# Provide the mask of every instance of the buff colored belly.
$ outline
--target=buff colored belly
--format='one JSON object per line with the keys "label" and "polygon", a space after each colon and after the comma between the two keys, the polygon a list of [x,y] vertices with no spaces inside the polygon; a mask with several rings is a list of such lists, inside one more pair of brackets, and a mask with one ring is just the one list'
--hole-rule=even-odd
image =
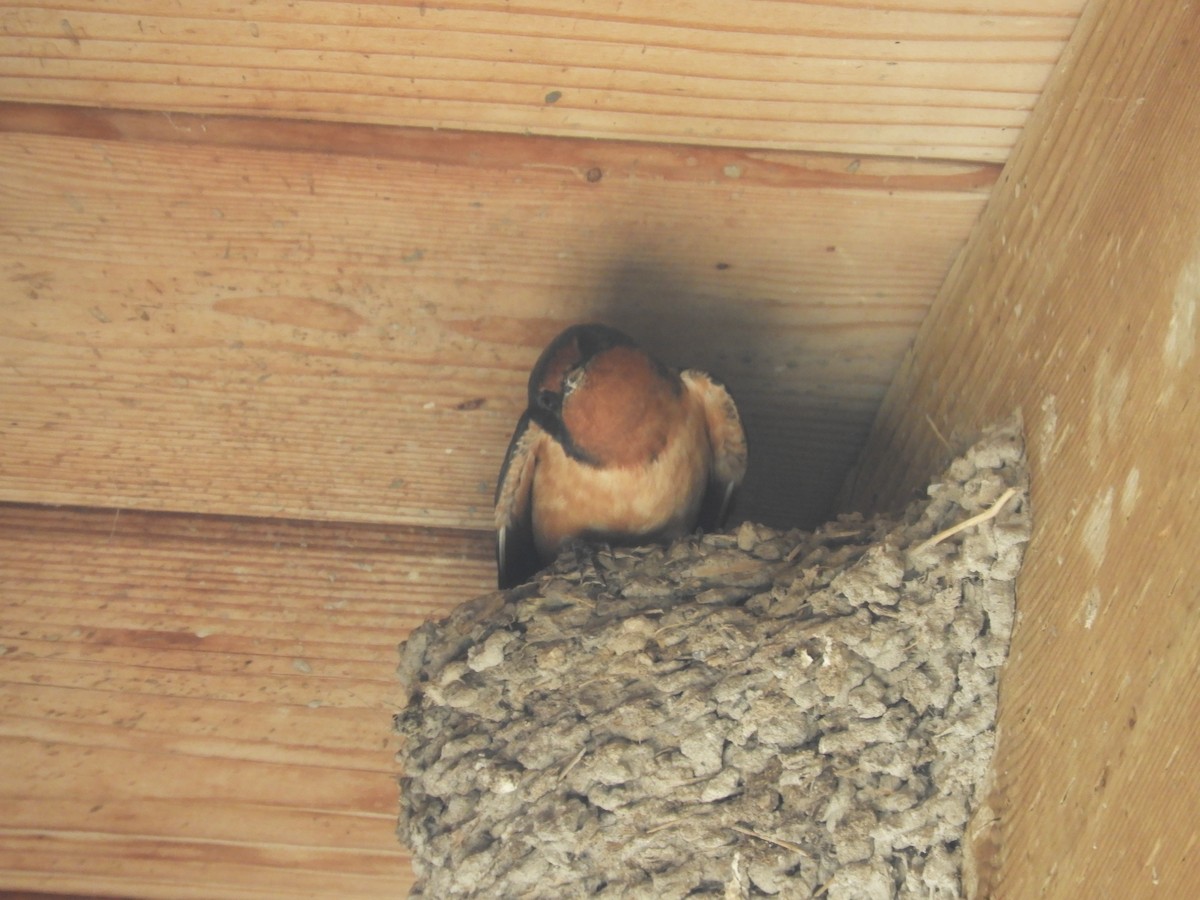
{"label": "buff colored belly", "polygon": [[533,520],[539,555],[548,563],[567,540],[578,536],[616,542],[636,542],[639,538],[672,539],[693,531],[707,481],[711,453],[703,423],[693,416],[683,430],[650,465],[625,468],[599,469],[571,459],[554,440],[545,442],[539,454],[533,488]]}

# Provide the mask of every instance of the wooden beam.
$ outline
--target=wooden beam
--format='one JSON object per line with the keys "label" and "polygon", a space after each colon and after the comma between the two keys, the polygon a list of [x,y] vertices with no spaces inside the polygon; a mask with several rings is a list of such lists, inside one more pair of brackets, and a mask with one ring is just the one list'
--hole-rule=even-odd
{"label": "wooden beam", "polygon": [[524,381],[543,344],[570,322],[595,318],[628,328],[673,364],[706,368],[725,380],[741,403],[754,448],[741,514],[785,525],[823,517],[904,349],[985,201],[995,167],[359,127],[12,106],[1,108],[0,156],[0,429],[4,446],[0,500],[490,529],[493,481],[524,398]]}
{"label": "wooden beam", "polygon": [[428,127],[997,162],[1005,159],[1081,8],[1082,0],[1010,4],[901,0],[830,4],[778,2],[731,4],[714,0],[651,5],[543,0],[517,5],[480,0],[452,5],[412,2],[380,4],[279,0],[185,9],[142,0],[99,0],[85,5],[5,1],[0,46],[0,99],[213,114],[242,114]]}
{"label": "wooden beam", "polygon": [[493,580],[490,543],[480,536],[433,530],[200,517],[104,510],[58,510],[0,505],[0,807],[0,888],[163,897],[286,896],[402,897],[411,880],[406,854],[393,836],[397,802],[391,717],[397,707],[396,644],[428,616],[443,614]]}
{"label": "wooden beam", "polygon": [[1200,10],[1189,4],[1146,5],[1130,0],[1090,3],[1062,67],[1050,82],[977,230],[936,301],[884,403],[844,506],[897,505],[945,453],[934,430],[958,437],[1017,408],[1023,409],[1033,470],[1034,536],[1018,592],[1019,623],[1004,680],[993,806],[1000,820],[998,853],[983,861],[983,894],[1000,897],[1200,896],[1196,721],[1200,721],[1200,556],[1200,354],[1197,347],[1200,297],[1200,125],[1194,87],[1200,83]]}

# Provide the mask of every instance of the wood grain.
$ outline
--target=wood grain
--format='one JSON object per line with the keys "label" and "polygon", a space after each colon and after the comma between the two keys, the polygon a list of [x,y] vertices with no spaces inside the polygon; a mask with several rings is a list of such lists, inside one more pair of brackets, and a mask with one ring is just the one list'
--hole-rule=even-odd
{"label": "wood grain", "polygon": [[1200,895],[1197,723],[1200,719],[1200,563],[1200,456],[1200,369],[1196,311],[1200,296],[1200,181],[1194,155],[1200,140],[1194,85],[1200,82],[1200,11],[1189,5],[1158,6],[1152,17],[1134,0],[1108,0],[1090,7],[962,258],[951,273],[881,409],[858,475],[843,501],[850,507],[897,503],[930,471],[943,451],[930,425],[961,436],[1019,406],[1024,413],[1032,464],[1035,531],[1018,592],[1019,622],[1003,683],[994,803],[1000,825],[999,843],[983,867],[985,895],[1006,897],[1194,897]]}
{"label": "wood grain", "polygon": [[485,1],[454,5],[286,0],[180,7],[139,0],[28,4],[7,0],[0,4],[0,99],[209,114],[241,114],[459,129],[993,162],[1005,160],[1083,5],[1082,0],[996,4],[979,0],[875,0],[833,4],[782,2],[728,3],[711,0],[666,4],[540,0],[518,5]]}
{"label": "wood grain", "polygon": [[917,325],[982,207],[994,167],[395,130],[10,107],[0,143],[0,379],[0,498],[12,501],[490,529],[494,477],[524,397],[524,380],[543,343],[570,322],[595,318],[628,328],[672,364],[702,367],[725,379],[741,404],[752,442],[752,463],[740,514],[782,524],[819,522]]}
{"label": "wood grain", "polygon": [[163,897],[305,896],[402,897],[411,879],[406,856],[393,835],[397,805],[391,716],[396,707],[395,646],[414,626],[488,587],[493,577],[490,544],[484,536],[431,530],[88,510],[55,510],[0,505],[0,769],[0,882],[6,888]]}

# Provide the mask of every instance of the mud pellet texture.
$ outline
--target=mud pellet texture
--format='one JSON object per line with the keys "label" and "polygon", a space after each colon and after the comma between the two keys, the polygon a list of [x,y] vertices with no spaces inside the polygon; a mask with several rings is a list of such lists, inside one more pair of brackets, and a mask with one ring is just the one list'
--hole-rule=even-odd
{"label": "mud pellet texture", "polygon": [[[423,625],[401,647],[400,677],[409,701],[395,721],[403,740],[399,836],[412,850],[418,880],[411,897],[824,898],[961,897],[965,830],[985,788],[993,749],[998,681],[1014,619],[1015,581],[1031,528],[1026,468],[1019,424],[996,427],[953,464],[898,518],[844,516],[815,532],[781,531],[747,523],[729,533],[687,538],[668,547],[625,549],[574,547],[533,584],[464,603],[445,621]],[[998,505],[1008,488],[1015,490],[994,516],[931,544],[928,539]]]}

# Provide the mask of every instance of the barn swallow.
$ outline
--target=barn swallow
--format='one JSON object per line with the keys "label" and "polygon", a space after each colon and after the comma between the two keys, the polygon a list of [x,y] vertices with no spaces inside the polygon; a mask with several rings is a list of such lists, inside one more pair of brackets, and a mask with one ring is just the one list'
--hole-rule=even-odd
{"label": "barn swallow", "polygon": [[723,386],[699,370],[676,371],[656,361],[623,332],[598,323],[570,326],[549,344],[534,366],[528,384],[528,404],[518,423],[499,474],[495,502],[499,586],[507,589],[526,581],[552,561],[567,542],[576,539],[626,545],[670,541],[701,527],[708,531],[722,525],[747,466],[746,439],[734,401]]}

